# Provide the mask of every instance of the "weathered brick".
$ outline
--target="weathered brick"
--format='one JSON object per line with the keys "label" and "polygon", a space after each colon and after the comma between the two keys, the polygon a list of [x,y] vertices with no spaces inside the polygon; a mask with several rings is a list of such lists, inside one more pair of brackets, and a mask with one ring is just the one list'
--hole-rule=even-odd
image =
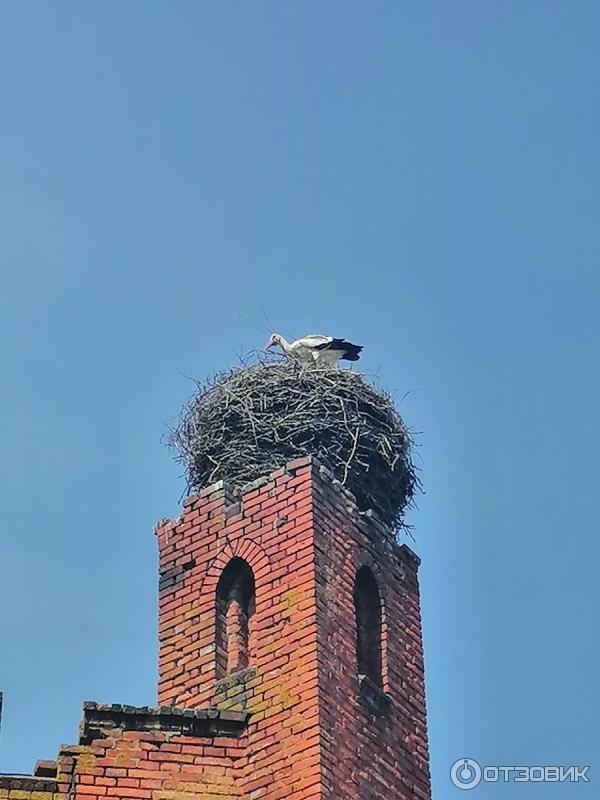
{"label": "weathered brick", "polygon": [[[417,569],[420,560],[373,516],[359,514],[351,495],[310,458],[302,458],[252,484],[235,499],[229,487],[218,483],[183,501],[183,512],[175,521],[164,520],[156,526],[161,580],[159,599],[159,709],[85,704],[80,746],[62,746],[56,762],[37,762],[36,777],[0,776],[0,800],[218,800],[425,800],[430,797]],[[381,621],[380,641],[369,650],[377,675],[359,678],[356,613],[355,582],[359,568],[368,567],[377,587]],[[241,591],[234,616],[226,617],[231,601],[216,603],[219,579],[232,559],[243,559],[253,572],[254,600]],[[227,651],[248,659],[248,667],[222,678],[216,664]]]}

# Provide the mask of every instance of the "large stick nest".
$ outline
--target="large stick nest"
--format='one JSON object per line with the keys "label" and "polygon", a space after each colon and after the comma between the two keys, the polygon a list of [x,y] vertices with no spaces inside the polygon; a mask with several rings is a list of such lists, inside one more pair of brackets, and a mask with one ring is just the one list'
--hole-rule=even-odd
{"label": "large stick nest", "polygon": [[176,451],[176,459],[185,465],[189,490],[195,491],[221,478],[238,488],[284,465],[292,459],[312,454],[353,493],[361,510],[373,509],[388,526],[396,528],[402,525],[402,515],[420,483],[411,456],[412,437],[387,394],[372,387],[358,372],[286,361],[272,362],[263,359],[257,363],[243,366],[215,376],[204,384],[197,383],[198,390],[183,410],[179,423],[171,432],[170,444]]}

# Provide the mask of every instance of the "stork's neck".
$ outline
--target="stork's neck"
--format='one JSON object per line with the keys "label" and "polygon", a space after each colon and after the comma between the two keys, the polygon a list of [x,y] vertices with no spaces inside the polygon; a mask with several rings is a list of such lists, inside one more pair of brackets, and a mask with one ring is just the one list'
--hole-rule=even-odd
{"label": "stork's neck", "polygon": [[289,354],[293,352],[290,343],[283,336],[279,334],[279,344],[281,348],[285,353]]}

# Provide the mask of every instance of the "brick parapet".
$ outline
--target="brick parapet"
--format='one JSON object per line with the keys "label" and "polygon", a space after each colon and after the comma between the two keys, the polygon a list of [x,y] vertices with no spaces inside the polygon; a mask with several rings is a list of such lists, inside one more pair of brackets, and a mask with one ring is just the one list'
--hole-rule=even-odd
{"label": "brick parapet", "polygon": [[58,796],[58,786],[56,781],[45,777],[39,777],[24,775],[16,775],[0,774],[0,798],[3,800],[55,800]]}
{"label": "brick parapet", "polygon": [[156,732],[165,733],[168,738],[173,735],[181,735],[194,737],[239,736],[247,724],[248,713],[235,710],[212,707],[203,709],[181,708],[174,706],[152,708],[123,705],[104,705],[86,701],[84,705],[84,713],[80,728],[79,740],[81,745],[89,745],[95,740],[113,734],[117,731]]}

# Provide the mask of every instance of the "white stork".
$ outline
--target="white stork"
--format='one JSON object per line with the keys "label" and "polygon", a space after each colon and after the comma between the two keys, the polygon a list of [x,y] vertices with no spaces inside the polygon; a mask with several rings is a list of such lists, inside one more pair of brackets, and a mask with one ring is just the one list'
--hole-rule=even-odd
{"label": "white stork", "polygon": [[278,345],[285,355],[291,358],[302,361],[310,361],[332,366],[339,360],[357,361],[362,347],[351,343],[343,339],[330,336],[313,334],[288,342],[281,334],[273,333],[268,340],[265,350]]}

